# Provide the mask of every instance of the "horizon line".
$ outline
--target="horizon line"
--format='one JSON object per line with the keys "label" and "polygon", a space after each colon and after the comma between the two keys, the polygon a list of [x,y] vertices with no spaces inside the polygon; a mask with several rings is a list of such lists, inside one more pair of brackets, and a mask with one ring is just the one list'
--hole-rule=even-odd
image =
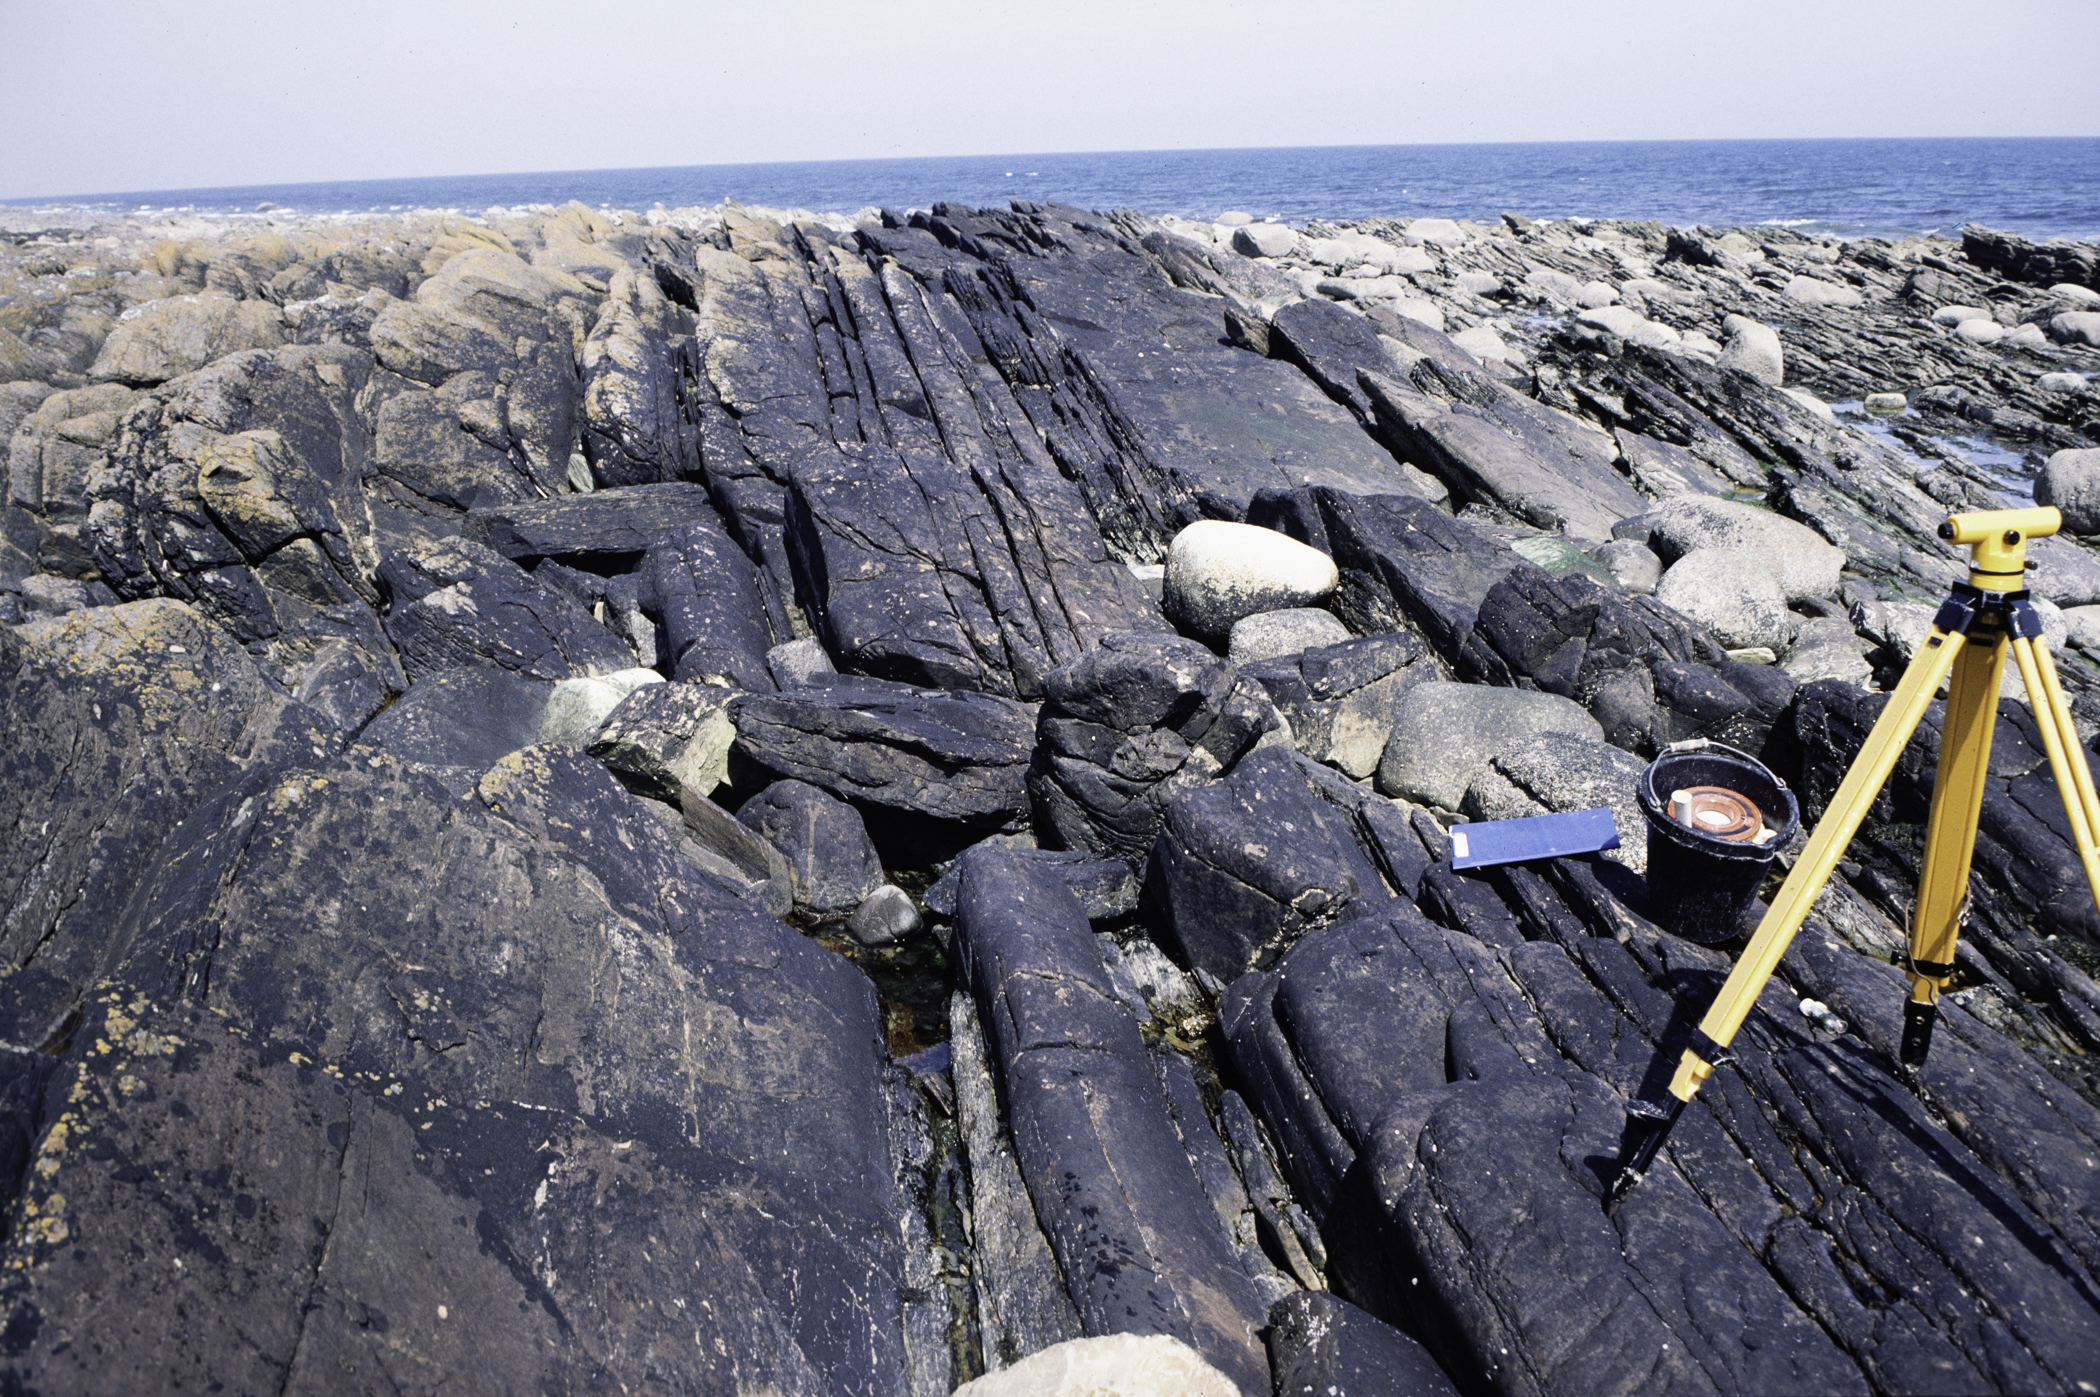
{"label": "horizon line", "polygon": [[868,156],[517,170],[285,180],[0,197],[0,207],[110,200],[148,195],[203,195],[235,191],[282,190],[330,186],[627,174],[671,171],[979,160],[1016,160],[1113,155],[1213,155],[1321,151],[1570,146],[1732,145],[1861,142],[1905,142],[1926,143],[2100,141],[2097,135],[2001,136],[1945,136],[1659,137],[1628,139],[1454,141],[1210,147],[1139,147],[1054,151],[958,153],[904,156]]}

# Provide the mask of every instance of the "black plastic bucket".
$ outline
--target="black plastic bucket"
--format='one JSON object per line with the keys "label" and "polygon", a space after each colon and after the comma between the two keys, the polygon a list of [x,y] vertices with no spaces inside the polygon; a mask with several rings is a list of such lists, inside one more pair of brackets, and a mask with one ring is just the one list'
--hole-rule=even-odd
{"label": "black plastic bucket", "polygon": [[[1700,741],[1669,747],[1644,771],[1637,794],[1648,823],[1648,881],[1651,919],[1664,928],[1699,944],[1722,944],[1747,929],[1741,925],[1775,856],[1793,837],[1799,825],[1799,802],[1781,779],[1753,757],[1720,744]],[[1672,792],[1699,787],[1719,787],[1753,803],[1774,837],[1762,844],[1719,837],[1677,822],[1670,814]]]}

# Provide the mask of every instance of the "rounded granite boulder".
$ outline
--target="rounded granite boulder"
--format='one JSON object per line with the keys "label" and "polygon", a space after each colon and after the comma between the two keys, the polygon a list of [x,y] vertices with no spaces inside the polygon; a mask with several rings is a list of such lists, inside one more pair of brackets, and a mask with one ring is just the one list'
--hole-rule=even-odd
{"label": "rounded granite boulder", "polygon": [[1784,351],[1777,332],[1769,326],[1740,315],[1730,314],[1722,324],[1728,341],[1717,362],[1723,369],[1736,369],[1773,387],[1781,386],[1784,379]]}
{"label": "rounded granite boulder", "polygon": [[1337,587],[1340,573],[1330,556],[1274,530],[1227,521],[1207,520],[1191,524],[1176,535],[1169,548],[1163,596],[1165,615],[1179,627],[1207,639],[1224,639],[1239,619],[1260,613],[1308,606]]}
{"label": "rounded granite boulder", "polygon": [[1779,582],[1758,555],[1734,548],[1704,547],[1685,553],[1665,572],[1655,591],[1656,599],[1706,627],[1720,643],[1732,650],[1759,647],[1782,650],[1793,640],[1794,620]]}
{"label": "rounded granite boulder", "polygon": [[1613,531],[1617,537],[1642,537],[1669,564],[1698,548],[1730,548],[1754,556],[1775,576],[1788,602],[1837,595],[1847,555],[1805,525],[1752,505],[1709,497],[1680,496],[1667,501],[1648,513],[1625,521]]}
{"label": "rounded granite boulder", "polygon": [[1392,732],[1377,769],[1377,787],[1382,793],[1454,810],[1459,807],[1477,767],[1526,738],[1545,732],[1570,733],[1596,742],[1604,739],[1601,725],[1573,700],[1549,693],[1485,685],[1433,681],[1416,685],[1401,699]]}
{"label": "rounded granite boulder", "polygon": [[1349,629],[1329,612],[1318,608],[1288,608],[1242,617],[1230,627],[1227,657],[1237,664],[1246,664],[1298,654],[1307,650],[1340,643],[1351,639]]}
{"label": "rounded granite boulder", "polygon": [[2048,460],[2034,482],[2033,497],[2038,505],[2057,507],[2062,512],[2064,531],[2076,535],[2100,534],[2100,448],[2072,448],[2057,451]]}

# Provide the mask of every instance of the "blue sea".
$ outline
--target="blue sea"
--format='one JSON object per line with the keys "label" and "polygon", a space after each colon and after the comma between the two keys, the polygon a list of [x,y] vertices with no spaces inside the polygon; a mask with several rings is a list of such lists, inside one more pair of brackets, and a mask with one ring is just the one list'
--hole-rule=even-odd
{"label": "blue sea", "polygon": [[1429,145],[1045,154],[590,170],[115,193],[12,202],[142,211],[246,212],[267,201],[306,215],[431,208],[477,212],[490,206],[581,201],[592,206],[637,209],[740,203],[827,212],[928,207],[938,201],[1001,206],[1014,197],[1207,218],[1229,210],[1294,221],[1386,215],[1491,218],[1508,209],[1538,219],[1578,217],[1660,220],[1673,225],[1780,225],[1841,237],[1950,233],[1970,221],[2038,237],[2100,238],[2100,138],[2049,139],[1865,139]]}

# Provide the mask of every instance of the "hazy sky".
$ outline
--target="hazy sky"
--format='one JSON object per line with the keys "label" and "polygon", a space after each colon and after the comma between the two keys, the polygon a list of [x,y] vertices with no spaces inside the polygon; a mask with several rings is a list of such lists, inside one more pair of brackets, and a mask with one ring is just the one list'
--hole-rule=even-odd
{"label": "hazy sky", "polygon": [[1434,0],[1257,1],[1039,0],[1023,5],[932,0],[800,0],[789,4],[399,0],[324,5],[293,0],[0,0],[9,59],[0,93],[0,198],[318,180],[815,159],[1133,149],[1540,140],[1855,136],[2100,135],[2100,0]]}

